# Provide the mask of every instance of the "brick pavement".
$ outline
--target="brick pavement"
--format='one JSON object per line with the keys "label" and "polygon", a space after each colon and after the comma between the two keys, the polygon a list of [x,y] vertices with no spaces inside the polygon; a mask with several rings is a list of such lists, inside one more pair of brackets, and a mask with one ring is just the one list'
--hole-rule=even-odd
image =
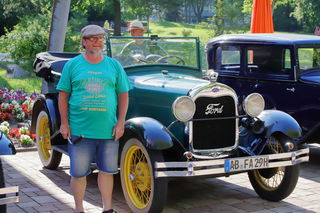
{"label": "brick pavement", "polygon": [[[247,212],[264,213],[277,213],[320,212],[320,145],[311,145],[311,158],[309,163],[304,163],[301,167],[300,177],[297,185],[293,193],[287,198],[280,202],[269,202],[259,198],[252,188],[246,174],[240,174],[229,177],[217,178],[206,178],[184,179],[174,180],[169,183],[169,193],[167,203],[163,213],[208,213],[212,212],[227,213],[243,213]],[[20,202],[16,204],[8,204],[8,213],[15,213],[26,212],[30,213],[37,212],[45,213],[49,212],[62,213],[67,213],[72,212],[73,203],[73,199],[70,193],[68,168],[69,162],[68,157],[64,155],[58,171],[53,171],[42,168],[37,152],[21,152],[14,156],[2,156],[7,187],[18,185],[20,188]],[[85,204],[86,212],[92,213],[101,212],[101,205],[99,192],[96,181],[97,173],[95,172],[88,177],[88,185],[85,200]],[[117,175],[115,180],[114,199],[113,203],[116,210],[120,213],[125,213],[130,212],[124,200],[121,190],[119,176]]]}

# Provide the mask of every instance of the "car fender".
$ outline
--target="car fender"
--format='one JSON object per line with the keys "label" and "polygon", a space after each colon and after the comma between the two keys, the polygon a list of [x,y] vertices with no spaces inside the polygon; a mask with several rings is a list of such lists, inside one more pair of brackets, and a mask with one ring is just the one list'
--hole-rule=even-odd
{"label": "car fender", "polygon": [[12,142],[4,133],[0,132],[0,155],[12,155],[16,154],[16,150],[13,143]]}
{"label": "car fender", "polygon": [[42,96],[43,97],[38,98],[34,104],[32,111],[32,121],[31,125],[30,132],[35,133],[36,127],[37,118],[39,114],[42,110],[44,110],[48,113],[50,124],[50,129],[52,133],[58,130],[59,129],[58,124],[58,118],[57,110],[55,106],[57,105],[57,101],[52,98],[46,98]]}
{"label": "car fender", "polygon": [[170,148],[174,145],[173,141],[173,137],[170,132],[166,127],[156,120],[152,118],[146,117],[138,117],[127,120],[125,124],[125,132],[122,138],[122,141],[127,139],[131,137],[136,137],[142,141],[146,147],[147,148],[157,150],[165,150]]}
{"label": "car fender", "polygon": [[298,138],[302,137],[302,130],[300,126],[296,120],[293,117],[286,113],[278,110],[264,110],[258,117],[259,119],[263,121],[266,128],[266,135],[264,136],[268,137],[272,135],[273,133],[277,132],[281,132],[285,135],[291,138]]}

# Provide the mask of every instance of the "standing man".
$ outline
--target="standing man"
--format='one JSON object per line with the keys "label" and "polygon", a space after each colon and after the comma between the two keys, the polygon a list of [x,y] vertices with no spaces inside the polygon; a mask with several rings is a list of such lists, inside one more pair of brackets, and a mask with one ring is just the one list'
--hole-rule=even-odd
{"label": "standing man", "polygon": [[[69,139],[68,146],[68,150],[70,161],[71,188],[75,202],[75,212],[84,212],[83,202],[86,186],[86,176],[91,173],[90,164],[95,161],[99,170],[98,179],[98,186],[101,194],[103,206],[103,212],[108,213],[114,213],[112,206],[113,174],[118,173],[118,140],[123,135],[125,119],[128,106],[128,92],[131,87],[124,70],[116,60],[102,55],[102,51],[104,47],[105,33],[104,29],[96,25],[88,25],[81,30],[82,45],[84,52],[66,63],[57,87],[59,91],[59,108],[61,119],[61,124],[60,131],[64,139]],[[72,143],[80,137],[84,138],[78,143]]]}

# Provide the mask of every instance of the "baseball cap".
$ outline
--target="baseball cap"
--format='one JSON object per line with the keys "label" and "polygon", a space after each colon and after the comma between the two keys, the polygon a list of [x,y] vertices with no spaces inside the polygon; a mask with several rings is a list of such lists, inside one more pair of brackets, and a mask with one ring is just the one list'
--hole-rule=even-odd
{"label": "baseball cap", "polygon": [[128,31],[131,31],[133,29],[143,29],[144,31],[144,28],[141,22],[132,22],[129,26]]}
{"label": "baseball cap", "polygon": [[97,25],[88,25],[84,27],[81,30],[81,36],[82,38],[85,37],[93,35],[105,34],[105,32],[103,28]]}

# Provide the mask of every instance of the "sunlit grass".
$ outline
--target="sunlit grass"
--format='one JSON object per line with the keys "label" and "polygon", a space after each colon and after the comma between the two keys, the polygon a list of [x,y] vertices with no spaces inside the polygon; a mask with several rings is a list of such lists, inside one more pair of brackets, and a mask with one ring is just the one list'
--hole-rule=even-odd
{"label": "sunlit grass", "polygon": [[41,87],[42,79],[37,77],[21,78],[14,78],[16,79],[6,77],[6,70],[2,68],[0,68],[0,88],[4,88],[5,87],[9,89],[14,89],[14,90],[22,88],[24,92],[28,93],[32,93],[35,92],[40,93]]}

